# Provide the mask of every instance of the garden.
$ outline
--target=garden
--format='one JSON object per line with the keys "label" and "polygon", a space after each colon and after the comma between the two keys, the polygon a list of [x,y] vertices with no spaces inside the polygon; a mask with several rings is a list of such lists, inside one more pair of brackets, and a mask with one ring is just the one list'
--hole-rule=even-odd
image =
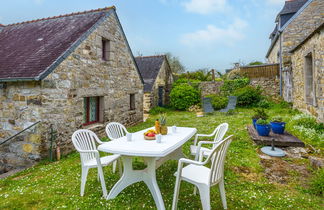
{"label": "garden", "polygon": [[[171,101],[170,107],[157,107],[152,109],[149,118],[143,123],[127,128],[131,133],[152,126],[157,118],[164,112],[167,120],[167,125],[172,125],[197,128],[198,133],[211,133],[217,125],[226,121],[229,125],[229,130],[226,135],[234,135],[233,141],[230,146],[227,154],[225,166],[225,185],[228,209],[323,209],[324,169],[318,169],[313,167],[310,160],[311,157],[323,158],[324,138],[323,124],[317,123],[315,119],[292,108],[290,104],[283,101],[279,98],[272,98],[262,95],[262,88],[250,86],[248,78],[225,79],[220,94],[210,96],[215,111],[227,106],[227,96],[232,95],[237,96],[237,109],[226,113],[215,112],[198,118],[195,113],[201,109],[200,93],[196,83],[202,80],[196,79],[179,78],[170,93]],[[113,200],[106,200],[102,197],[102,193],[95,169],[90,170],[84,196],[80,197],[80,178],[81,174],[79,153],[74,152],[56,162],[43,161],[32,167],[0,181],[0,208],[5,209],[55,208],[92,209],[104,208],[113,209],[156,209],[155,204],[150,192],[144,183],[140,182],[130,186],[123,191]],[[262,119],[268,123],[272,119],[280,117],[282,121],[286,121],[286,130],[301,139],[306,145],[302,154],[295,156],[291,155],[281,158],[264,158],[260,150],[260,146],[255,145],[249,136],[246,128],[247,124],[252,124],[252,118],[260,109],[264,113]],[[177,169],[177,161],[169,160],[157,170],[157,180],[167,209],[171,209],[175,180],[174,173]],[[181,186],[178,205],[178,209],[201,209],[200,196],[193,194],[193,185],[183,182]],[[108,192],[119,179],[118,173],[112,173],[112,166],[104,167],[104,173]],[[220,209],[222,206],[217,187],[211,187],[211,203],[212,209]],[[183,152],[189,158],[193,159],[188,148],[194,142],[190,140],[184,146]],[[140,158],[136,158],[133,165],[137,168],[144,168],[145,164]]]}

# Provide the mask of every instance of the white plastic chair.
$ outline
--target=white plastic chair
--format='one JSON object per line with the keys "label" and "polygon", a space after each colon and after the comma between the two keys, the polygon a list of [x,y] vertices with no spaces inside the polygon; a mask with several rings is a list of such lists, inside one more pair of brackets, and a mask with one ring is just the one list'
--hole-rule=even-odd
{"label": "white plastic chair", "polygon": [[[120,123],[116,122],[112,122],[107,124],[105,130],[107,135],[110,140],[114,140],[120,138],[124,136],[128,133],[129,133],[126,128],[125,126]],[[117,162],[116,160],[113,164],[113,173],[115,173],[116,169]],[[119,168],[121,169],[121,164],[119,164]],[[121,170],[120,171],[121,173]]]}
{"label": "white plastic chair", "polygon": [[[228,129],[228,123],[223,123],[216,127],[216,129],[212,132],[214,133],[208,134],[196,134],[194,141],[194,144],[190,146],[190,150],[191,154],[192,155],[196,156],[198,147],[197,148],[198,137],[210,137],[214,136],[214,142],[218,142],[222,140],[226,133]],[[203,153],[205,157],[209,155],[211,151],[210,149],[203,147],[200,149],[205,151]],[[212,148],[213,148],[217,145],[215,143]]]}
{"label": "white plastic chair", "polygon": [[81,129],[74,132],[72,136],[72,140],[73,144],[76,149],[80,154],[81,162],[82,173],[81,178],[81,191],[80,193],[83,197],[88,171],[91,168],[98,168],[98,181],[100,178],[103,196],[107,197],[107,191],[106,187],[103,173],[102,166],[106,166],[115,161],[121,156],[119,155],[111,155],[100,158],[99,152],[96,148],[96,143],[101,144],[104,142],[101,142],[95,133],[89,130]]}
{"label": "white plastic chair", "polygon": [[[204,210],[208,210],[211,209],[210,204],[210,188],[214,185],[218,184],[222,202],[224,209],[227,209],[227,205],[224,184],[224,165],[226,153],[229,145],[230,145],[232,136],[230,136],[225,139],[219,142],[201,141],[198,144],[198,153],[204,153],[204,150],[200,151],[201,145],[204,144],[213,144],[214,147],[204,162],[203,159],[203,155],[200,155],[199,161],[194,161],[189,159],[181,158],[178,163],[178,169],[176,173],[175,172],[176,180],[172,208],[172,210],[175,210],[177,207],[178,198],[180,186],[180,182],[183,180],[195,185],[199,190],[202,205]],[[211,167],[209,168],[204,165],[211,161]],[[183,166],[184,163],[190,164],[184,167]]]}

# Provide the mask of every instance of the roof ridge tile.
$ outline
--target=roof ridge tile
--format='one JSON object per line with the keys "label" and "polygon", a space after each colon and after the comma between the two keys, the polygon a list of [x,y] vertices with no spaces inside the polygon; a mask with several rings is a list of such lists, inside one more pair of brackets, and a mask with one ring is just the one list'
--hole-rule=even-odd
{"label": "roof ridge tile", "polygon": [[160,54],[162,55],[158,55],[144,56],[136,56],[136,58],[144,58],[157,57],[163,57],[167,55],[164,54]]}
{"label": "roof ridge tile", "polygon": [[67,14],[63,14],[56,16],[49,17],[26,21],[16,23],[5,25],[0,24],[0,26],[12,26],[24,24],[37,22],[46,20],[50,20],[64,17],[68,17],[76,15],[86,14],[90,13],[103,11],[107,10],[107,11],[111,9],[116,9],[116,7],[114,6],[109,6],[111,7],[106,7],[102,8],[94,9],[81,12],[76,12]]}

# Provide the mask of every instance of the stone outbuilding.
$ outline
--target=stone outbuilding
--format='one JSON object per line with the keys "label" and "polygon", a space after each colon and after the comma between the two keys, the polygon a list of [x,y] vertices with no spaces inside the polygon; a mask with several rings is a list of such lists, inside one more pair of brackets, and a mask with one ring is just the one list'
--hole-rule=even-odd
{"label": "stone outbuilding", "polygon": [[9,167],[40,159],[48,154],[50,134],[49,129],[52,124],[57,137],[53,145],[60,145],[61,153],[66,154],[72,150],[71,136],[74,131],[80,128],[92,129],[99,135],[104,133],[104,127],[108,122],[115,121],[128,125],[143,121],[143,81],[121,25],[116,13],[115,7],[99,9],[7,25],[0,27],[0,143],[11,136],[36,122],[40,121],[29,135],[14,139],[0,146],[0,164],[5,164]]}
{"label": "stone outbuilding", "polygon": [[155,56],[141,56],[135,58],[139,69],[144,80],[144,98],[143,103],[144,113],[147,113],[152,107],[159,106],[164,106],[169,104],[170,100],[169,96],[171,89],[172,84],[174,80],[170,66],[167,57],[164,55],[157,55]]}
{"label": "stone outbuilding", "polygon": [[[294,107],[305,110],[317,117],[320,121],[324,119],[319,112],[320,108],[310,108],[314,105],[300,105],[301,101],[305,99],[306,92],[300,90],[309,86],[308,81],[301,76],[301,68],[300,63],[306,62],[307,58],[305,61],[301,61],[301,56],[295,55],[295,58],[292,57],[297,51],[291,51],[305,41],[309,39],[307,38],[322,25],[324,18],[324,0],[292,0],[290,1],[286,1],[283,8],[276,18],[276,23],[275,30],[270,34],[271,44],[266,56],[268,63],[279,63],[280,67],[281,82],[282,86],[281,91],[283,97],[286,101],[293,102]],[[323,79],[323,75],[314,72],[314,82],[312,95],[317,94],[317,99],[311,99],[315,101],[323,101],[320,97],[323,94],[323,90],[320,86],[319,81]],[[316,56],[316,65],[321,65],[324,58],[318,49],[312,55]],[[318,39],[316,49],[323,45],[323,40]],[[322,102],[314,103],[317,107]],[[315,72],[315,62],[314,64],[314,70]],[[293,60],[294,58],[295,60],[295,65]],[[298,60],[299,65],[296,62]],[[323,71],[322,69],[317,71]]]}
{"label": "stone outbuilding", "polygon": [[270,34],[271,44],[267,53],[266,56],[268,63],[279,63],[282,81],[282,95],[285,100],[291,102],[293,101],[293,90],[294,86],[292,78],[293,78],[293,74],[291,54],[289,51],[293,49],[296,45],[306,38],[309,34],[321,25],[324,18],[324,0],[291,0],[285,2],[284,8],[280,11],[275,20],[276,24],[274,31]]}
{"label": "stone outbuilding", "polygon": [[292,55],[292,64],[293,74],[292,78],[294,86],[293,87],[293,101],[294,107],[304,111],[311,114],[316,117],[319,121],[324,122],[324,18],[323,23],[306,37],[306,38],[294,47],[290,52]]}

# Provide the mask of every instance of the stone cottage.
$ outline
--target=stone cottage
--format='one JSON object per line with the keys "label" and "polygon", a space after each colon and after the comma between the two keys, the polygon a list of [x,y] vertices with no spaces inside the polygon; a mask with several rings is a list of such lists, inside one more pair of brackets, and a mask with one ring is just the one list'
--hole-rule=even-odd
{"label": "stone cottage", "polygon": [[164,55],[158,55],[154,56],[146,56],[136,57],[135,59],[141,74],[144,80],[144,98],[143,103],[144,113],[147,113],[152,107],[159,106],[163,106],[169,104],[170,101],[169,96],[171,90],[171,86],[174,80],[170,66],[166,56]]}
{"label": "stone cottage", "polygon": [[276,17],[276,25],[274,31],[270,34],[271,44],[266,56],[269,63],[279,63],[281,72],[282,95],[286,101],[292,102],[293,86],[292,78],[293,70],[291,64],[291,55],[289,51],[320,25],[324,17],[324,0],[291,0],[286,2],[283,8]]}
{"label": "stone cottage", "polygon": [[294,85],[293,88],[293,101],[294,107],[304,111],[313,115],[319,119],[319,121],[324,122],[324,19],[323,23],[316,29],[312,32],[303,40],[293,48],[290,52],[292,55],[292,63],[293,75],[292,80]]}
{"label": "stone cottage", "polygon": [[292,54],[290,51],[294,48],[321,25],[324,19],[324,0],[292,0],[290,1],[286,1],[284,6],[276,18],[276,25],[274,31],[270,34],[271,44],[266,56],[268,63],[279,63],[280,67],[281,86],[282,84],[281,92],[283,97],[286,101],[293,102],[295,96],[293,94],[299,93],[293,90],[296,86],[293,81],[294,71],[292,63]]}
{"label": "stone cottage", "polygon": [[23,138],[17,138],[5,144],[0,146],[0,163],[10,165],[12,158],[30,161],[37,160],[47,155],[50,134],[49,129],[52,124],[57,134],[56,142],[60,147],[63,154],[70,152],[73,147],[71,143],[71,136],[74,131],[80,128],[94,129],[99,135],[103,130],[106,123],[113,121],[117,121],[127,125],[141,122],[143,118],[143,82],[125,35],[116,13],[115,7],[99,9],[7,25],[0,27],[0,142],[36,122],[41,121],[36,127],[36,131]]}

